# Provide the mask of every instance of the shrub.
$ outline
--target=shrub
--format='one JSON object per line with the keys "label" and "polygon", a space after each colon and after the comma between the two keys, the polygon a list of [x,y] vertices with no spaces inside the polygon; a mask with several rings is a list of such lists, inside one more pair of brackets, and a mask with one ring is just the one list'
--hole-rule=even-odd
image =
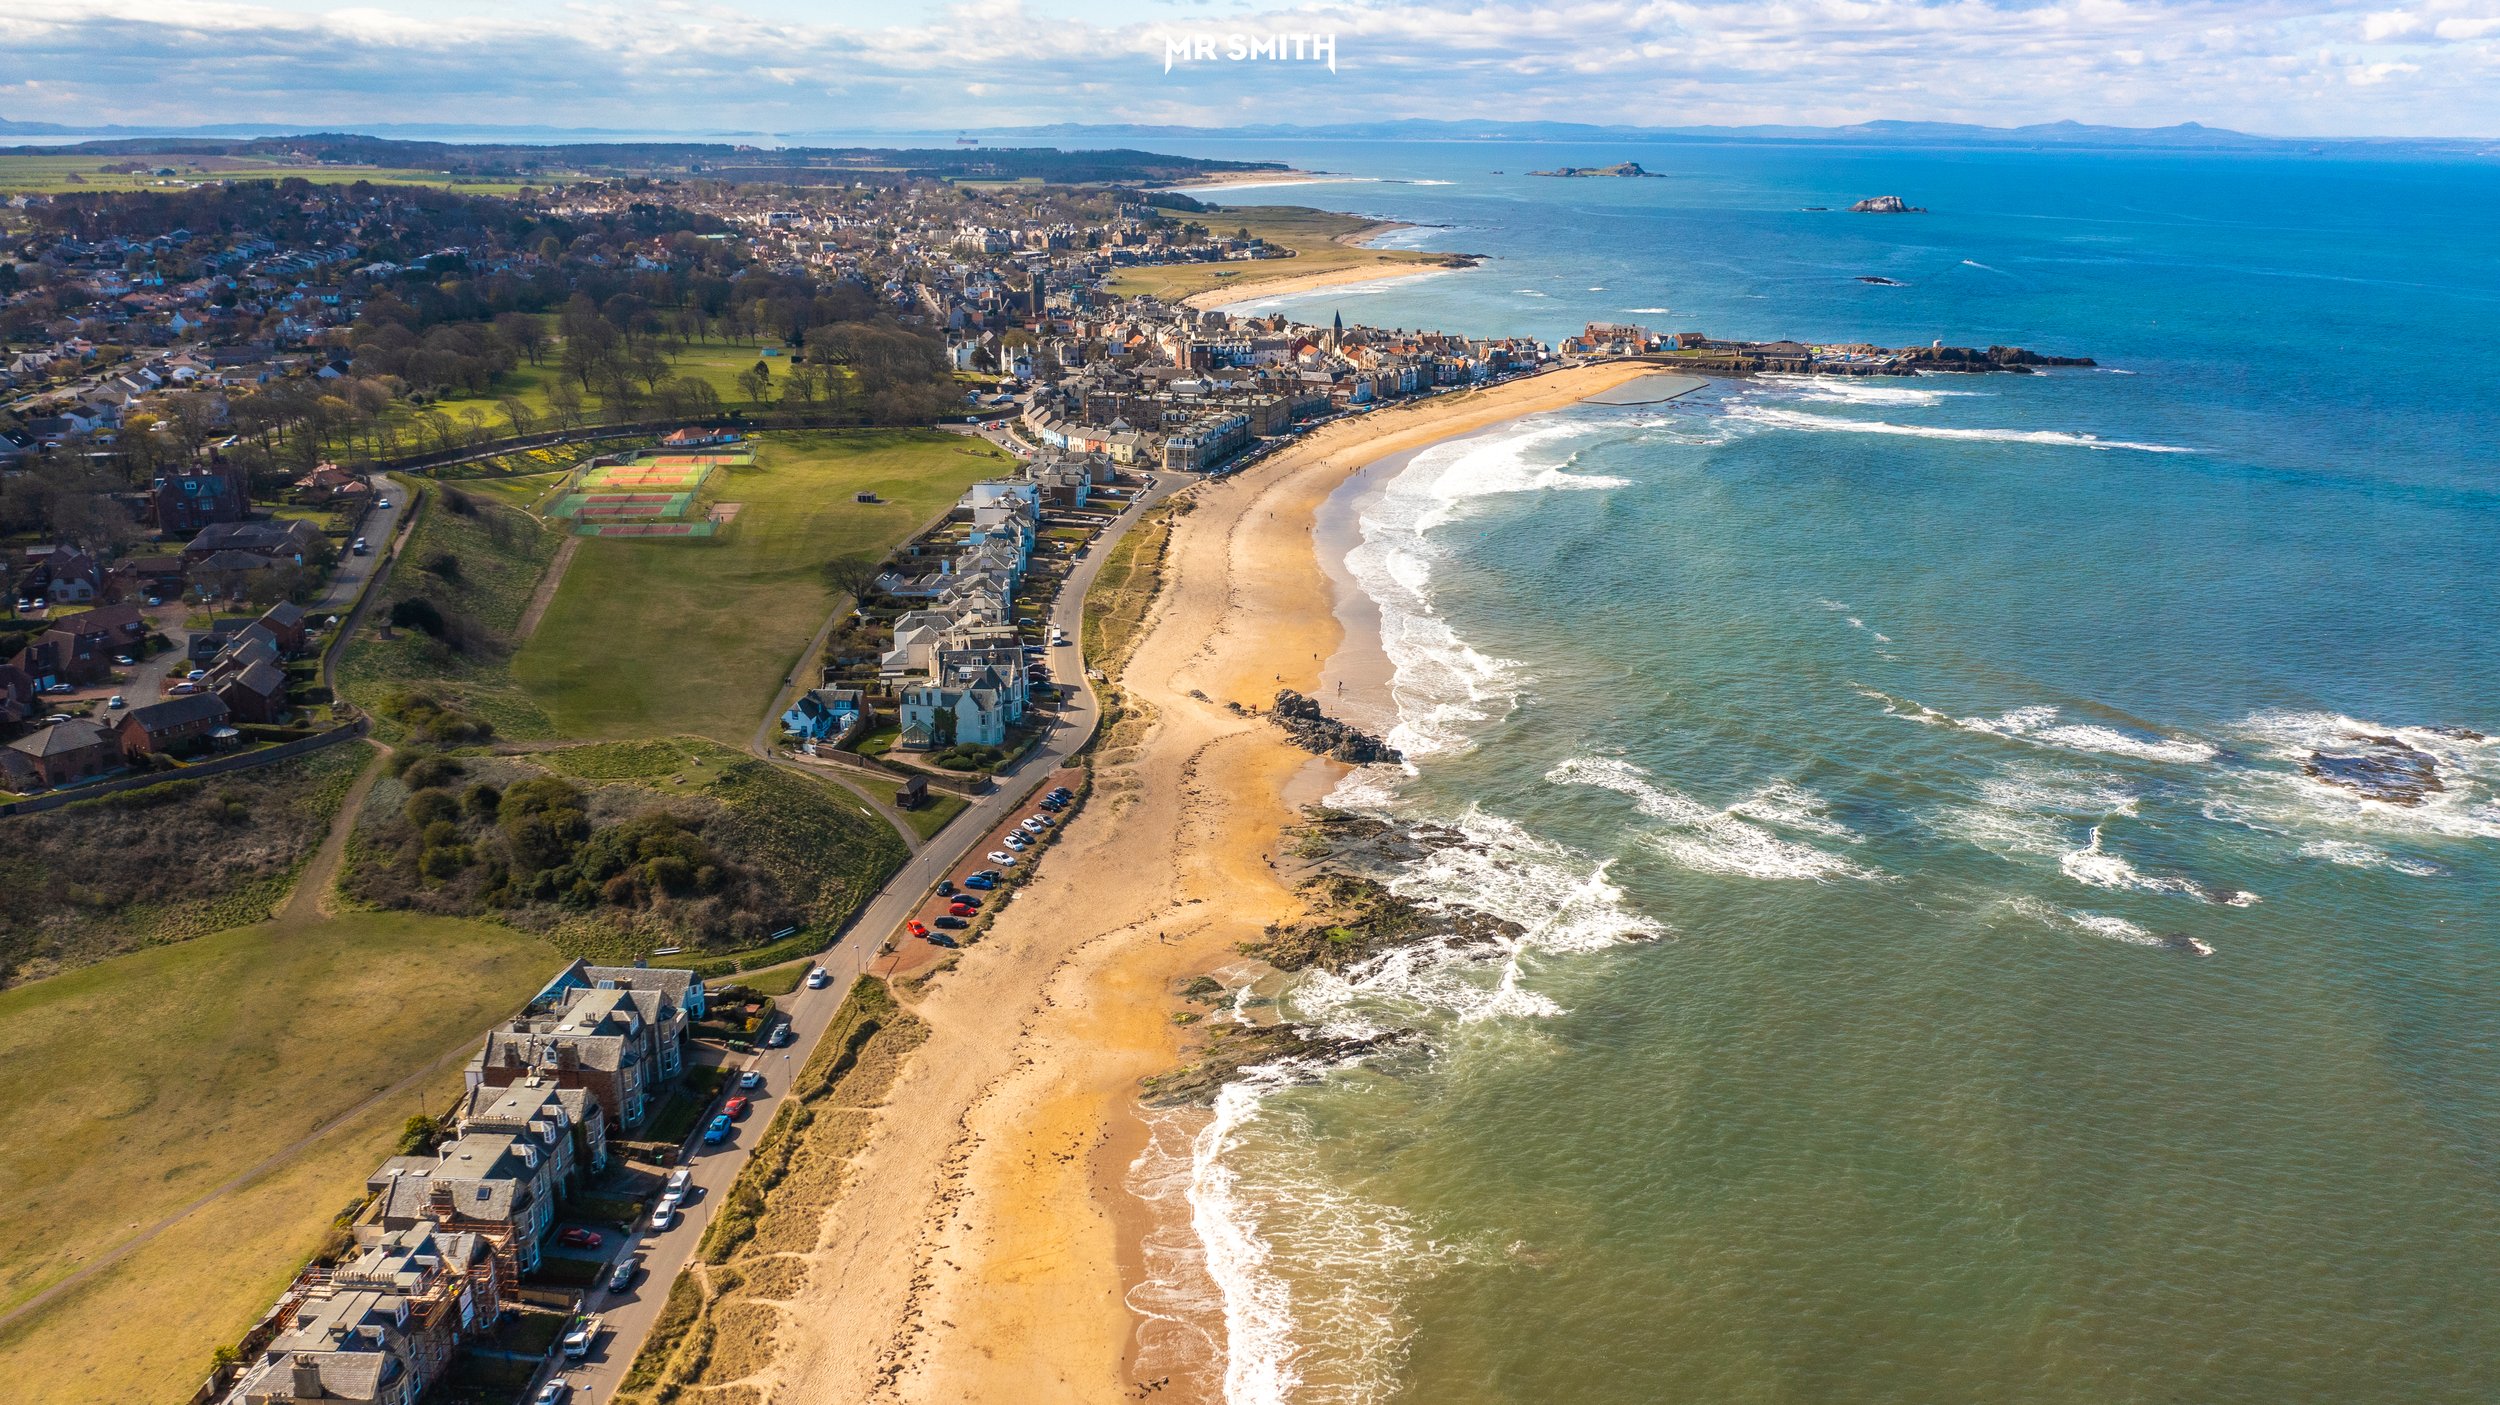
{"label": "shrub", "polygon": [[440,609],[423,596],[413,596],[394,602],[389,614],[390,623],[395,627],[416,629],[432,637],[440,638],[445,630],[445,619]]}
{"label": "shrub", "polygon": [[482,781],[471,784],[462,796],[463,809],[473,818],[488,821],[492,821],[497,818],[502,798],[501,792],[491,785]]}
{"label": "shrub", "polygon": [[446,551],[438,551],[431,554],[421,566],[424,571],[448,582],[457,583],[461,578],[461,564],[456,554]]}
{"label": "shrub", "polygon": [[413,792],[404,804],[403,813],[411,825],[422,829],[436,822],[456,820],[460,813],[460,804],[448,791],[439,789],[423,789]]}
{"label": "shrub", "polygon": [[422,790],[442,787],[466,773],[465,769],[457,760],[439,756],[424,756],[407,765],[401,773],[401,778],[411,790]]}

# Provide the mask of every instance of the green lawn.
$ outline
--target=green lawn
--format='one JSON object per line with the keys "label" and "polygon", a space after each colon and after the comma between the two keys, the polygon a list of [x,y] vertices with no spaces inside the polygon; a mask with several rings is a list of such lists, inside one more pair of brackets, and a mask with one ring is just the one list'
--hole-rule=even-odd
{"label": "green lawn", "polygon": [[[434,186],[477,195],[513,195],[526,183],[512,179],[452,175],[448,172],[352,165],[291,164],[253,158],[211,156],[64,154],[0,156],[0,193],[52,193],[97,191],[170,190],[203,180],[272,180],[300,178],[315,184],[351,184],[361,180],[380,185]],[[140,174],[104,173],[103,166],[139,162],[146,168]],[[170,166],[178,173],[172,178],[154,176],[154,172]],[[563,177],[549,175],[533,178],[542,187]]]}
{"label": "green lawn", "polygon": [[[0,1174],[12,1191],[0,1200],[0,1307],[15,1304],[439,1057],[462,1049],[533,993],[558,964],[546,945],[501,926],[417,916],[360,914],[325,921],[271,922],[133,954],[0,993]],[[266,1307],[394,1142],[398,1123],[420,1109],[415,1094],[344,1122],[269,1175],[198,1210],[158,1239],[0,1332],[0,1374],[12,1398],[49,1401],[179,1398],[199,1380],[213,1347],[240,1334]],[[429,1106],[439,1113],[459,1081],[456,1066],[430,1087]],[[87,1344],[78,1353],[59,1350],[72,1334]]]}
{"label": "green lawn", "polygon": [[1270,243],[1297,251],[1290,260],[1190,264],[1136,268],[1121,272],[1109,287],[1123,296],[1149,294],[1172,300],[1229,284],[1371,266],[1384,269],[1445,262],[1445,255],[1410,251],[1373,249],[1350,241],[1378,223],[1364,217],[1293,206],[1245,206],[1189,217],[1226,236],[1242,228]]}
{"label": "green lawn", "polygon": [[920,808],[904,812],[904,818],[916,834],[924,841],[934,836],[958,815],[969,807],[969,802],[953,795],[932,789]]}
{"label": "green lawn", "polygon": [[[832,559],[884,554],[940,512],[972,482],[1004,471],[1011,461],[981,440],[922,430],[765,435],[756,468],[724,470],[710,485],[715,498],[744,505],[727,532],[709,541],[657,542],[585,538],[544,620],[513,662],[512,673],[561,736],[600,739],[691,733],[743,746],[836,602],[821,570]],[[873,491],[883,502],[855,503],[860,491]]]}

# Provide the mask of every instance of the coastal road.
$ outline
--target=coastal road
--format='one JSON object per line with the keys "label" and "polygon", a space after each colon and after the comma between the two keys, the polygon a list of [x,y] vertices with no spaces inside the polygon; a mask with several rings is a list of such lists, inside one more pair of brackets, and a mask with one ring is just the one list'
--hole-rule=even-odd
{"label": "coastal road", "polygon": [[1055,600],[1049,621],[1073,642],[1052,659],[1053,680],[1074,686],[1050,734],[905,864],[876,894],[817,963],[833,977],[824,990],[800,989],[782,1000],[795,1036],[790,1047],[731,1058],[728,1067],[761,1069],[766,1081],[731,1141],[715,1148],[693,1142],[693,1181],[700,1191],[677,1227],[658,1235],[641,1228],[624,1247],[644,1265],[634,1284],[621,1294],[608,1294],[603,1285],[589,1293],[585,1309],[604,1314],[606,1330],[588,1358],[562,1372],[580,1400],[607,1402],[644,1342],[677,1276],[685,1267],[714,1211],[777,1111],[792,1074],[805,1065],[848,990],[936,883],[1090,739],[1101,718],[1100,701],[1081,663],[1083,602],[1112,546],[1148,509],[1197,476],[1158,472],[1155,483],[1091,540]]}

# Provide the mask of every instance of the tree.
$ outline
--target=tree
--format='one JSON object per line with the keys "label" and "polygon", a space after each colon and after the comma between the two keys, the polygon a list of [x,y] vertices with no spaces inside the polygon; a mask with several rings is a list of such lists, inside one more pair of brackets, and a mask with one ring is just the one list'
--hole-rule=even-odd
{"label": "tree", "polygon": [[736,377],[737,384],[750,402],[760,407],[764,402],[771,385],[771,371],[767,364],[760,359],[751,366],[739,372]]}
{"label": "tree", "polygon": [[498,404],[514,436],[528,436],[536,424],[536,417],[518,397],[507,397],[501,399]]}
{"label": "tree", "polygon": [[581,392],[570,381],[558,381],[548,388],[549,409],[561,426],[569,428],[581,425],[583,416],[583,402]]}

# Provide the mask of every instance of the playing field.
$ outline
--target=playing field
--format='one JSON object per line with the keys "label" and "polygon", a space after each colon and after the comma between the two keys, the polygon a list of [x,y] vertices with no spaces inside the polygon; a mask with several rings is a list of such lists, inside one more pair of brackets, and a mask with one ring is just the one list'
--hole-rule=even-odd
{"label": "playing field", "polygon": [[[835,559],[881,556],[946,508],[973,481],[1005,471],[1012,463],[983,441],[932,432],[884,431],[772,435],[754,468],[722,467],[706,487],[740,506],[733,531],[690,547],[711,523],[613,521],[575,529],[587,536],[539,627],[512,662],[513,674],[565,737],[596,739],[692,733],[742,746],[764,719],[765,709],[836,602],[824,568]],[[868,505],[853,500],[863,490],[881,499]]]}

